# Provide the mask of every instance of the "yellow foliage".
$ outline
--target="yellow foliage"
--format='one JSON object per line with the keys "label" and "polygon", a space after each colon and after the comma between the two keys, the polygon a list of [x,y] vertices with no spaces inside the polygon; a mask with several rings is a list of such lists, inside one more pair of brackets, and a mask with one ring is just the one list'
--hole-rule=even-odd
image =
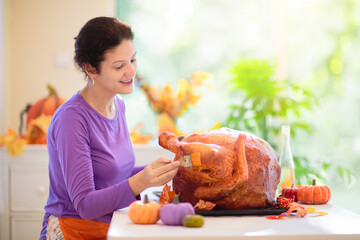
{"label": "yellow foliage", "polygon": [[45,115],[43,114],[38,117],[38,118],[31,120],[30,125],[33,125],[38,127],[46,134],[47,134],[48,128],[50,124],[52,116],[50,115]]}
{"label": "yellow foliage", "polygon": [[[200,71],[195,71],[189,79],[179,79],[176,93],[170,85],[171,84],[167,84],[162,88],[152,86],[147,83],[141,83],[141,89],[146,96],[150,106],[157,115],[158,113],[157,121],[159,134],[165,131],[171,132],[177,136],[185,136],[189,135],[177,128],[175,120],[183,115],[184,112],[188,110],[189,106],[195,106],[202,96],[196,92],[197,88],[204,86],[212,89],[212,86],[209,82],[211,74]],[[211,129],[215,129],[220,128],[221,124],[217,122]]]}
{"label": "yellow foliage", "polygon": [[187,134],[179,130],[176,125],[173,119],[168,115],[164,113],[162,114],[160,114],[157,118],[158,128],[158,132],[159,134],[165,131],[171,132],[172,133],[178,137],[181,136],[186,136]]}
{"label": "yellow foliage", "polygon": [[132,130],[131,128],[130,134],[129,132],[131,141],[134,144],[146,144],[150,142],[153,138],[153,136],[152,135],[148,135],[140,133],[140,129],[143,127],[143,123],[138,123]]}
{"label": "yellow foliage", "polygon": [[310,214],[319,214],[315,216],[324,216],[328,214],[327,212],[321,212],[315,211],[317,210],[313,207],[308,207],[307,209],[306,207],[306,212]]}
{"label": "yellow foliage", "polygon": [[37,119],[32,119],[29,124],[27,128],[26,137],[28,143],[31,144],[46,144],[46,139],[48,128],[50,124],[52,116],[43,114],[36,118]]}
{"label": "yellow foliage", "polygon": [[209,77],[210,79],[210,74],[200,71],[196,71],[198,72],[193,73],[189,80],[185,79],[178,79],[178,89],[176,93],[168,83],[162,88],[152,86],[146,83],[142,83],[141,86],[142,91],[144,92],[151,107],[155,113],[160,114],[165,113],[173,119],[175,119],[183,115],[190,105],[195,106],[197,102],[201,97],[201,95],[196,93],[196,89],[200,87],[205,85],[210,88],[213,87],[208,82]]}
{"label": "yellow foliage", "polygon": [[4,146],[6,147],[6,151],[13,157],[15,157],[17,155],[21,155],[24,153],[23,149],[26,144],[26,140],[22,137],[17,134],[16,132],[9,128],[8,131],[9,132],[5,135],[1,135],[0,138],[0,146]]}

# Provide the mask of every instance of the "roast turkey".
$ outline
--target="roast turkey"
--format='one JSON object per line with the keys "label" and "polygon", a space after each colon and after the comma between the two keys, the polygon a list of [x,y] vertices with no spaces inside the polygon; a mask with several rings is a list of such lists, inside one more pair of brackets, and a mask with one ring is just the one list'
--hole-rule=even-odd
{"label": "roast turkey", "polygon": [[200,153],[201,166],[181,167],[173,180],[173,189],[178,194],[181,201],[195,204],[200,200],[209,201],[216,204],[216,208],[223,209],[242,209],[267,207],[270,203],[274,201],[276,191],[280,178],[280,167],[277,160],[277,154],[268,143],[260,138],[248,133],[226,128],[222,128],[214,130],[190,135],[184,138],[177,138],[174,134],[167,132],[161,133],[159,137],[159,145],[175,154],[174,161],[178,160],[187,155],[195,153]]}

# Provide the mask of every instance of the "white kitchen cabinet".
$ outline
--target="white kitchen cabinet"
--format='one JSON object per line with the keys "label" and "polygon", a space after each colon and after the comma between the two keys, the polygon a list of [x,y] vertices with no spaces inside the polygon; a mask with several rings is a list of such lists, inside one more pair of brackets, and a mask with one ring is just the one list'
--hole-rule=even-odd
{"label": "white kitchen cabinet", "polygon": [[[3,201],[4,211],[0,216],[0,240],[31,240],[38,239],[41,229],[44,212],[43,208],[47,200],[49,183],[48,180],[48,155],[46,146],[42,145],[27,145],[24,150],[24,154],[14,158],[7,154],[4,148],[0,148],[0,171],[1,177],[0,181],[1,185],[0,201]],[[134,150],[136,158],[136,165],[144,165],[149,163],[159,157],[162,156],[172,159],[174,155],[170,152],[158,146],[146,145],[134,145]]]}
{"label": "white kitchen cabinet", "polygon": [[4,204],[4,211],[0,217],[0,240],[31,239],[38,239],[41,228],[42,220],[44,212],[43,208],[46,202],[48,193],[48,177],[47,173],[48,157],[46,146],[38,145],[25,146],[24,154],[14,158],[7,154],[4,148],[0,148],[2,192],[2,200]]}

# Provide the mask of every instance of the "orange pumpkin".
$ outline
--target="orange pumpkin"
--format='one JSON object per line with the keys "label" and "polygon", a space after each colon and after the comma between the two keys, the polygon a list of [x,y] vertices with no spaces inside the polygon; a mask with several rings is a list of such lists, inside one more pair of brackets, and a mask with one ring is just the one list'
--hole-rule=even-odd
{"label": "orange pumpkin", "polygon": [[41,99],[32,105],[30,107],[27,112],[27,115],[26,126],[28,126],[31,120],[36,118],[43,114],[48,116],[50,115],[51,116],[55,113],[56,109],[66,101],[65,99],[58,96],[56,91],[52,86],[48,85],[47,87],[49,91],[49,93],[48,97],[44,98]]}
{"label": "orange pumpkin", "polygon": [[28,105],[24,111],[22,111],[20,119],[21,119],[19,131],[20,132],[22,131],[23,121],[22,123],[23,114],[27,113],[26,128],[26,136],[28,144],[46,144],[46,133],[40,128],[32,123],[33,121],[41,116],[52,116],[55,112],[57,108],[65,102],[65,99],[58,96],[55,89],[49,85],[47,87],[49,91],[49,96],[38,101],[32,105]]}
{"label": "orange pumpkin", "polygon": [[160,204],[154,201],[149,201],[148,197],[149,196],[145,195],[144,201],[138,200],[140,201],[135,201],[130,205],[128,213],[128,217],[129,217],[131,221],[137,224],[154,224],[159,220]]}
{"label": "orange pumpkin", "polygon": [[330,200],[331,194],[330,188],[325,185],[316,185],[316,181],[314,178],[313,183],[313,185],[304,186],[298,190],[298,194],[297,194],[299,202],[305,204],[323,204],[327,203]]}

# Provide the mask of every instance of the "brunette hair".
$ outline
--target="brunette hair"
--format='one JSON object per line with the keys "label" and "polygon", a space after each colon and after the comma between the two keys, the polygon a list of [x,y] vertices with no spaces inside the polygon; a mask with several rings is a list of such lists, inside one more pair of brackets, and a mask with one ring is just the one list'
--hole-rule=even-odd
{"label": "brunette hair", "polygon": [[104,56],[105,52],[114,48],[120,44],[124,40],[133,40],[134,36],[130,26],[116,18],[108,17],[97,17],[88,21],[81,29],[79,33],[75,39],[75,54],[74,59],[79,68],[83,71],[83,63],[89,63],[93,67],[99,72],[100,63],[104,60]]}

